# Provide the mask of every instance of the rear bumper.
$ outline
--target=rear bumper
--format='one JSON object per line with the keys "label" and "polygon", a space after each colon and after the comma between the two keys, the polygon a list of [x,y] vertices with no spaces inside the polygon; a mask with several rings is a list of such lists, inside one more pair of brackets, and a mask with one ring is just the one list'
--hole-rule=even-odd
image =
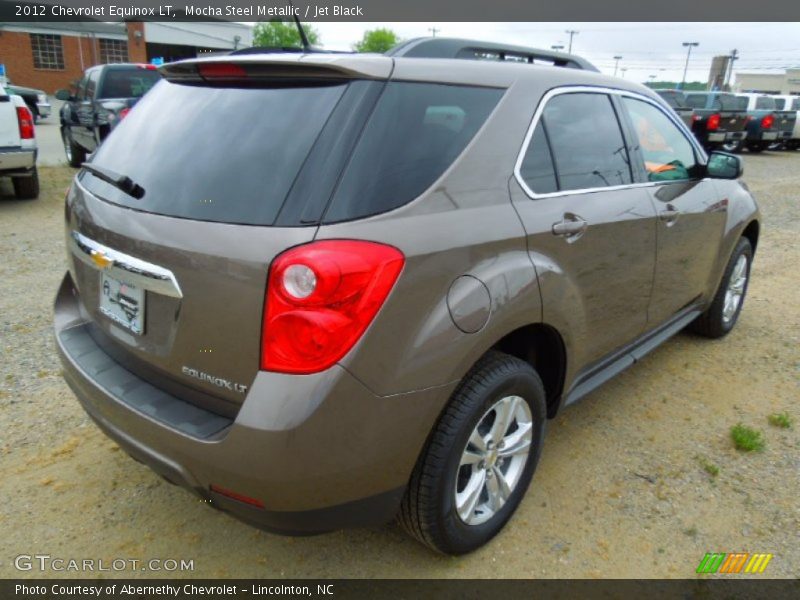
{"label": "rear bumper", "polygon": [[51,105],[48,103],[37,102],[36,106],[39,114],[39,118],[45,118],[51,115],[52,109]]}
{"label": "rear bumper", "polygon": [[708,137],[708,141],[713,142],[717,142],[736,141],[743,140],[746,136],[746,131],[740,131],[738,132],[715,132],[709,133]]}
{"label": "rear bumper", "polygon": [[36,151],[33,149],[2,149],[0,152],[0,171],[23,170],[31,169],[35,166],[36,158]]}
{"label": "rear bumper", "polygon": [[[55,312],[56,339],[67,382],[91,418],[128,453],[174,483],[191,490],[216,506],[251,524],[282,533],[303,534],[384,523],[395,515],[421,447],[450,391],[449,387],[387,397],[376,396],[339,365],[317,375],[297,376],[259,372],[235,420],[209,412],[160,391],[114,362],[93,340],[89,326],[80,309],[70,276],[66,276],[58,293]],[[212,491],[212,485],[257,501],[258,507]]]}

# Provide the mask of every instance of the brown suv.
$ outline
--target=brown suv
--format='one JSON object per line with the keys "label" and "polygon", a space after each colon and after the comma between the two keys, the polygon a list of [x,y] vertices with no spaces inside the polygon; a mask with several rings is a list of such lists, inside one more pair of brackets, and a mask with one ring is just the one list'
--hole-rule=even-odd
{"label": "brown suv", "polygon": [[[69,267],[56,298],[55,327],[66,378],[90,416],[133,457],[240,518],[281,533],[304,533],[381,523],[397,515],[408,531],[430,547],[448,553],[466,553],[491,539],[511,517],[527,489],[542,450],[546,421],[688,325],[711,338],[728,334],[740,314],[759,233],[758,209],[740,177],[740,158],[720,153],[707,155],[659,96],[637,84],[601,75],[562,55],[441,39],[411,43],[391,56],[254,54],[193,60],[162,66],[160,81],[115,129],[76,178],[65,200]],[[450,44],[442,51],[425,58],[425,44]]]}

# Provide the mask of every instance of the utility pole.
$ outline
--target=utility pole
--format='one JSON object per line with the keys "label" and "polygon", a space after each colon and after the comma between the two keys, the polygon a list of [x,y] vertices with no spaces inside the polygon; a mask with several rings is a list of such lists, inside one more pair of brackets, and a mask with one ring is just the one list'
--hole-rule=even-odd
{"label": "utility pole", "polygon": [[432,35],[432,37],[436,37],[436,34],[441,31],[441,29],[434,27],[428,28]]}
{"label": "utility pole", "polygon": [[726,91],[730,91],[731,87],[730,86],[735,59],[736,61],[739,58],[737,49],[734,49],[731,51],[728,69],[724,82],[724,87],[722,88]]}
{"label": "utility pole", "polygon": [[580,33],[579,32],[578,30],[566,30],[565,33],[569,34],[570,37],[568,49],[568,53],[572,54],[572,50],[573,36]]}
{"label": "utility pole", "polygon": [[683,42],[683,46],[688,48],[687,57],[684,70],[682,81],[680,89],[683,89],[685,84],[691,52],[693,47],[699,46],[699,42]]}
{"label": "utility pole", "polygon": [[551,49],[557,51],[563,50],[564,49],[564,45],[551,45]]}
{"label": "utility pole", "polygon": [[625,74],[628,69],[625,67],[623,67],[620,69],[621,73],[621,77],[624,78],[625,78]]}
{"label": "utility pole", "polygon": [[618,66],[619,66],[619,62],[623,57],[618,55],[613,57],[615,61],[614,74],[615,78],[617,76]]}

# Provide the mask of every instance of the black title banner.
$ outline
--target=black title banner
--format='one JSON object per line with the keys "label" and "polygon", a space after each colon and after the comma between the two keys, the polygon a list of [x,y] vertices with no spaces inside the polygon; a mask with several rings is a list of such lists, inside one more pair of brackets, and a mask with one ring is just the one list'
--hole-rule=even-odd
{"label": "black title banner", "polygon": [[800,21],[800,2],[793,0],[672,0],[668,2],[632,2],[628,0],[438,0],[318,0],[314,2],[279,0],[52,0],[28,1],[0,0],[0,21],[121,21],[125,20],[170,21],[214,20],[253,21],[299,18],[306,21],[468,22],[551,21],[715,21],[762,21],[765,15],[781,17],[781,22]]}

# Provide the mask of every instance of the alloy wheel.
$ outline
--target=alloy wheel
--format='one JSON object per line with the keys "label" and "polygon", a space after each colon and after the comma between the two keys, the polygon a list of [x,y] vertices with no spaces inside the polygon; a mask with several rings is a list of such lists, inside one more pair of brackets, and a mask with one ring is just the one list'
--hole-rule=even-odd
{"label": "alloy wheel", "polygon": [[746,255],[742,254],[737,260],[729,278],[728,285],[725,296],[722,314],[723,321],[726,325],[730,323],[735,316],[743,298],[748,276],[748,260]]}

